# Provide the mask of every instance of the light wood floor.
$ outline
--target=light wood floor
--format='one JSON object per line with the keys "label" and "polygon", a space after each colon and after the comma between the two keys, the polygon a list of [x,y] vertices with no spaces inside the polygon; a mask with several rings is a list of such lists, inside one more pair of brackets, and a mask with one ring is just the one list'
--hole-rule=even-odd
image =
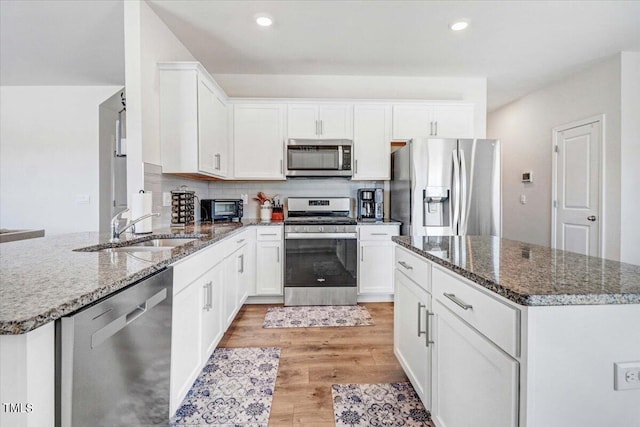
{"label": "light wood floor", "polygon": [[270,418],[269,426],[334,426],[333,409],[330,388],[332,384],[399,382],[408,380],[393,353],[393,303],[367,303],[366,306],[375,322],[375,326],[347,327],[263,329],[262,324],[269,305],[244,305],[220,343],[218,347],[262,347],[273,346],[281,348],[281,357]]}

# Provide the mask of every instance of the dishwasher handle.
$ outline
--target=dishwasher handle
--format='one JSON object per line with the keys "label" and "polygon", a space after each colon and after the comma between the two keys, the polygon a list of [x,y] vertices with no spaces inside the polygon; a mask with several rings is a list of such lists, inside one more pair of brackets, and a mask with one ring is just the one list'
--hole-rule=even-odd
{"label": "dishwasher handle", "polygon": [[91,339],[91,348],[95,348],[99,346],[111,337],[139,318],[161,302],[167,298],[167,289],[164,288],[140,304],[139,304],[131,311],[119,317],[92,334]]}

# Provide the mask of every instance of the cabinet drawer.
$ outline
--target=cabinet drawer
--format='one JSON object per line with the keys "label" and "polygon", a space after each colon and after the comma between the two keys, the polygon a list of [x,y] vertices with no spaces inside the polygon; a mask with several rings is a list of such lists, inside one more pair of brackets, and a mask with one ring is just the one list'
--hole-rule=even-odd
{"label": "cabinet drawer", "polygon": [[435,266],[432,272],[432,280],[433,296],[454,313],[492,341],[509,354],[518,358],[520,354],[519,336],[520,324],[520,310],[510,306],[474,288],[472,284],[466,282]]}
{"label": "cabinet drawer", "polygon": [[264,227],[258,227],[256,233],[256,239],[259,241],[277,241],[282,240],[282,227],[278,226],[266,226]]}
{"label": "cabinet drawer", "polygon": [[401,271],[428,292],[431,292],[431,279],[430,275],[431,271],[431,264],[426,260],[420,258],[404,248],[397,246],[395,252],[395,261],[394,265],[397,270]]}
{"label": "cabinet drawer", "polygon": [[397,236],[399,233],[398,226],[394,225],[372,225],[368,226],[358,226],[359,238],[362,240],[390,240],[392,236]]}
{"label": "cabinet drawer", "polygon": [[253,239],[252,234],[255,233],[255,230],[250,228],[236,235],[228,237],[222,244],[224,247],[224,255],[227,256],[233,253],[242,247],[246,245],[249,241]]}
{"label": "cabinet drawer", "polygon": [[174,269],[173,280],[174,284],[173,289],[173,295],[177,294],[195,280],[209,270],[219,262],[223,260],[225,255],[224,245],[221,243],[217,243],[180,260],[172,265]]}

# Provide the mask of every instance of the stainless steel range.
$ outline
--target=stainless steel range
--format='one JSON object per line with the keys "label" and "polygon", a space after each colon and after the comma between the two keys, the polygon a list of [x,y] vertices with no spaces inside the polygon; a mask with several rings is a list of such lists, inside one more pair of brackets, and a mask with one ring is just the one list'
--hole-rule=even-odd
{"label": "stainless steel range", "polygon": [[356,220],[350,216],[351,198],[297,198],[289,197],[288,202],[288,216],[285,222],[285,263],[284,306],[309,305],[355,305],[357,301],[357,245]]}

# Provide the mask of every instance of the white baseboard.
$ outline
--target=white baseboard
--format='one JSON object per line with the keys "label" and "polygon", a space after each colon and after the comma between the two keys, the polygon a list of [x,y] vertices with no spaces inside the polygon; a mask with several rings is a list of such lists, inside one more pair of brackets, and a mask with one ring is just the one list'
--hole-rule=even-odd
{"label": "white baseboard", "polygon": [[283,304],[283,296],[248,296],[244,304]]}
{"label": "white baseboard", "polygon": [[394,300],[394,295],[392,294],[360,294],[362,295],[358,295],[358,302],[393,302]]}

